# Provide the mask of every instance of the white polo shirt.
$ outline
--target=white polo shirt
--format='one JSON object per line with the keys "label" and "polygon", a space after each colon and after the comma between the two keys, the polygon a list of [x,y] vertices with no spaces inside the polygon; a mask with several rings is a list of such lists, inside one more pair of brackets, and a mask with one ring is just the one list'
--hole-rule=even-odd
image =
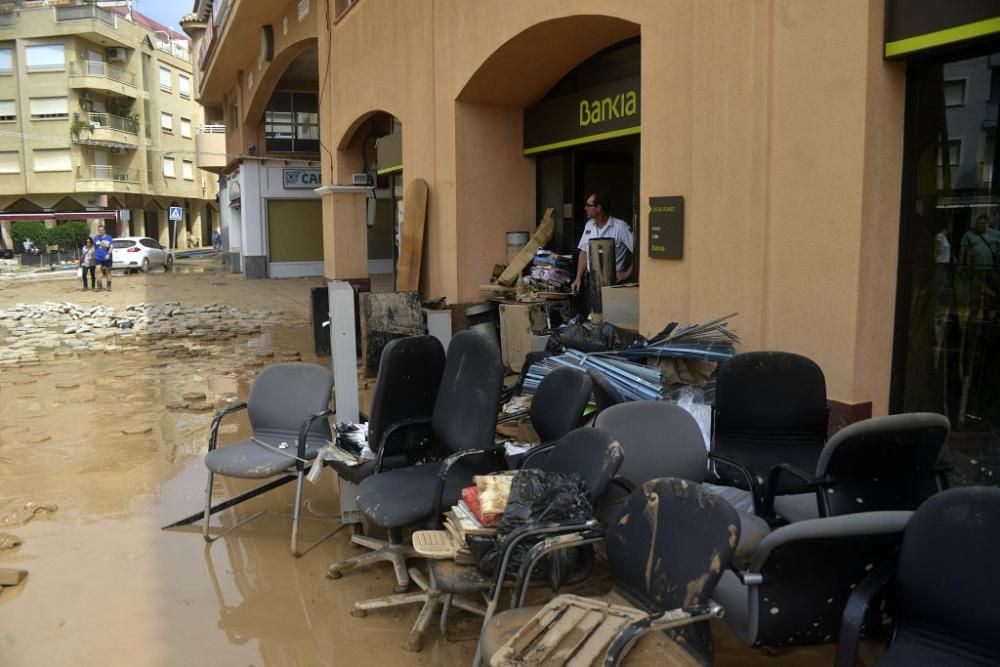
{"label": "white polo shirt", "polygon": [[633,252],[633,234],[629,226],[623,220],[610,216],[603,229],[598,229],[594,219],[590,219],[586,224],[578,246],[581,252],[587,253],[589,249],[589,242],[593,239],[609,238],[614,240],[616,271],[623,271],[625,267],[626,251]]}

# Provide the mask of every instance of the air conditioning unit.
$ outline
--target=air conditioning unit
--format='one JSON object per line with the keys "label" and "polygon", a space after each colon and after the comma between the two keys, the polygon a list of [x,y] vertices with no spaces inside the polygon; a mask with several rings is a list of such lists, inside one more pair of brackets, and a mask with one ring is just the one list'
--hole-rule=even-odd
{"label": "air conditioning unit", "polygon": [[111,47],[107,49],[107,57],[109,61],[125,62],[127,59],[126,49],[121,47]]}
{"label": "air conditioning unit", "polygon": [[370,184],[369,174],[364,172],[352,174],[352,185],[357,186],[369,186]]}

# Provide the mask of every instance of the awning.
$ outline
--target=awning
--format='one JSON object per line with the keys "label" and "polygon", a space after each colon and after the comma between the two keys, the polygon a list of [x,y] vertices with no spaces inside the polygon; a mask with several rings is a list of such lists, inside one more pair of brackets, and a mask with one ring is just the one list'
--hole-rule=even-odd
{"label": "awning", "polygon": [[75,220],[91,220],[95,219],[99,220],[116,218],[116,211],[85,211],[83,212],[14,213],[0,213],[0,221],[33,221],[56,220],[60,221]]}
{"label": "awning", "polygon": [[5,221],[21,221],[44,220],[50,220],[54,219],[54,213],[0,213],[0,220]]}

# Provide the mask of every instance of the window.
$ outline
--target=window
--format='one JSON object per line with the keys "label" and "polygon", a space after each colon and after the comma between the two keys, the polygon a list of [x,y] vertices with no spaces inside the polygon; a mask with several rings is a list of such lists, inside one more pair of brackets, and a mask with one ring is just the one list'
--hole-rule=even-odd
{"label": "window", "polygon": [[11,48],[2,48],[0,51],[0,74],[13,74],[13,52]]}
{"label": "window", "polygon": [[945,106],[950,107],[961,106],[965,104],[966,96],[966,79],[958,79],[944,82],[943,87]]}
{"label": "window", "polygon": [[35,149],[33,153],[34,163],[34,171],[39,172],[59,172],[72,170],[70,148],[60,148],[58,149]]}
{"label": "window", "polygon": [[25,54],[26,66],[28,71],[53,71],[65,69],[65,48],[63,44],[48,44],[44,45],[29,46],[25,48]]}
{"label": "window", "polygon": [[194,180],[193,167],[193,161],[184,160],[182,163],[182,175],[185,180]]}
{"label": "window", "polygon": [[179,93],[182,97],[186,98],[190,98],[190,77],[183,74],[178,74],[178,85]]}
{"label": "window", "polygon": [[159,83],[161,90],[168,92],[172,92],[172,85],[171,70],[166,67],[159,67]]}
{"label": "window", "polygon": [[937,159],[937,190],[951,190],[955,185],[961,168],[962,148],[962,139],[950,139],[945,143],[940,144]]}
{"label": "window", "polygon": [[68,119],[68,99],[65,97],[52,97],[50,98],[31,98],[29,101],[29,107],[32,120],[59,119]]}
{"label": "window", "polygon": [[20,172],[20,166],[19,153],[16,151],[4,151],[0,153],[0,174],[11,174]]}
{"label": "window", "polygon": [[192,138],[191,120],[182,117],[180,120],[180,132],[182,137],[187,138]]}
{"label": "window", "polygon": [[16,111],[16,105],[15,100],[0,100],[0,122],[9,122],[16,121],[17,116]]}
{"label": "window", "polygon": [[161,245],[152,239],[148,238],[143,238],[138,241],[142,246],[153,249],[162,249]]}
{"label": "window", "polygon": [[318,98],[315,93],[295,93],[278,91],[273,94],[265,112],[265,134],[267,150],[273,152],[319,152],[319,127]]}
{"label": "window", "polygon": [[162,166],[163,176],[170,178],[175,178],[175,159],[171,157],[162,157]]}
{"label": "window", "polygon": [[161,128],[163,132],[172,133],[173,131],[173,118],[172,114],[165,112],[161,112]]}

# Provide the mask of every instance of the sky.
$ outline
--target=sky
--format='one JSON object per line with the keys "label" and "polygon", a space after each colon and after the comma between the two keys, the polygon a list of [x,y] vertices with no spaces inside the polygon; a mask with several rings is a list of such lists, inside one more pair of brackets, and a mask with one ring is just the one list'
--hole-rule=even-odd
{"label": "sky", "polygon": [[133,9],[140,12],[149,17],[176,30],[180,31],[180,18],[191,12],[195,3],[191,0],[133,0]]}

